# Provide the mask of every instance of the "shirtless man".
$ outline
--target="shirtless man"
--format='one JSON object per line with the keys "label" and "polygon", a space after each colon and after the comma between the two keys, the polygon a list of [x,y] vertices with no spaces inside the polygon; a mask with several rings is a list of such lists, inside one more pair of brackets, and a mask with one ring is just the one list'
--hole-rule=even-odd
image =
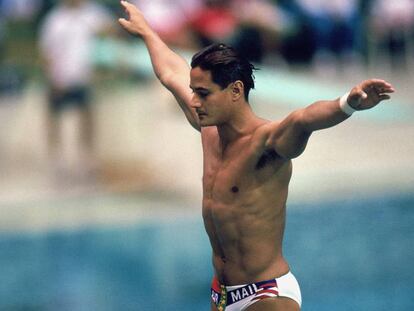
{"label": "shirtless man", "polygon": [[190,67],[185,60],[168,48],[150,27],[141,13],[133,4],[121,1],[128,17],[119,19],[120,24],[129,32],[142,38],[147,46],[155,73],[159,80],[175,97],[191,125],[201,133],[204,156],[203,195],[203,220],[212,246],[215,275],[212,285],[212,299],[211,310],[285,310],[300,310],[301,298],[299,286],[282,254],[282,245],[289,180],[292,172],[292,159],[300,155],[304,150],[311,133],[316,130],[331,127],[347,119],[354,111],[370,109],[383,100],[391,98],[388,94],[394,92],[393,86],[382,80],[366,80],[354,87],[350,92],[335,100],[317,102],[305,108],[294,111],[281,121],[270,121],[259,118],[253,112],[248,102],[249,90],[254,87],[252,72],[254,68],[248,61],[241,59],[233,49],[223,44],[210,46],[194,55]]}

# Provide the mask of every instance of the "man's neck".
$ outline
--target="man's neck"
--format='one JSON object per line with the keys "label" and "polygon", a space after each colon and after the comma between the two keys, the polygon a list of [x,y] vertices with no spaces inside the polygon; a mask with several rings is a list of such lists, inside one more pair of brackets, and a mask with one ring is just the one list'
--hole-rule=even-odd
{"label": "man's neck", "polygon": [[256,128],[260,119],[254,114],[249,105],[245,105],[231,116],[233,117],[225,123],[217,126],[219,136],[221,143],[224,148],[228,145],[240,138],[249,134]]}

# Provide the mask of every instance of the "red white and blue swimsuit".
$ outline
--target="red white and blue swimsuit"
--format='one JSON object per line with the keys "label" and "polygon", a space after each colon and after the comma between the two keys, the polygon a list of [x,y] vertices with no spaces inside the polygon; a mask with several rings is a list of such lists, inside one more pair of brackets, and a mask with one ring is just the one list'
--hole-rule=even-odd
{"label": "red white and blue swimsuit", "polygon": [[256,302],[266,298],[281,297],[287,297],[292,299],[298,303],[301,307],[301,294],[298,282],[292,273],[290,272],[275,279],[248,284],[243,285],[229,286],[220,285],[220,284],[215,276],[213,279],[211,290],[211,296],[219,311],[242,311]]}

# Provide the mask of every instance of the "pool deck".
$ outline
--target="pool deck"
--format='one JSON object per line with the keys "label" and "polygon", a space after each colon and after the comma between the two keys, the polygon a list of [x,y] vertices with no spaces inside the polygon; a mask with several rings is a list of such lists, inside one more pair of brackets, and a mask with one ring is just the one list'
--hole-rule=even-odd
{"label": "pool deck", "polygon": [[[120,85],[116,87],[100,87],[96,94],[95,117],[98,174],[93,177],[84,175],[75,162],[71,162],[74,156],[73,130],[77,115],[66,114],[65,156],[75,172],[74,176],[58,176],[48,161],[45,138],[44,94],[42,86],[30,84],[21,97],[4,99],[0,105],[0,203],[0,231],[38,231],[54,229],[73,229],[95,225],[128,225],[150,218],[192,217],[200,211],[202,164],[199,134],[188,125],[172,99],[155,81],[146,81],[133,85]],[[390,79],[397,91],[392,100],[370,111],[355,114],[351,119],[331,129],[314,133],[304,154],[295,160],[289,200],[299,207],[301,202],[354,198],[414,191],[414,108],[412,104],[414,79],[403,75],[392,75]],[[315,78],[310,72],[294,73],[264,71],[257,75],[257,91],[252,92],[251,103],[258,115],[270,119],[278,119],[305,103],[340,95],[368,75],[354,75],[352,79],[344,77],[340,79]]]}

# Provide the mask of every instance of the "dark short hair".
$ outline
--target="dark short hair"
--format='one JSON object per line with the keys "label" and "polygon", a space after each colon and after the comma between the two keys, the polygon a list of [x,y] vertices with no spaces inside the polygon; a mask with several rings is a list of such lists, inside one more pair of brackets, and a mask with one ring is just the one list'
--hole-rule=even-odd
{"label": "dark short hair", "polygon": [[229,84],[238,80],[242,81],[244,85],[244,89],[245,99],[248,100],[248,96],[251,89],[255,88],[253,71],[258,69],[246,59],[240,56],[234,48],[221,43],[217,43],[208,46],[197,53],[193,57],[191,63],[191,68],[199,67],[203,70],[207,70],[211,72],[213,82],[219,85],[222,89],[226,88]]}

